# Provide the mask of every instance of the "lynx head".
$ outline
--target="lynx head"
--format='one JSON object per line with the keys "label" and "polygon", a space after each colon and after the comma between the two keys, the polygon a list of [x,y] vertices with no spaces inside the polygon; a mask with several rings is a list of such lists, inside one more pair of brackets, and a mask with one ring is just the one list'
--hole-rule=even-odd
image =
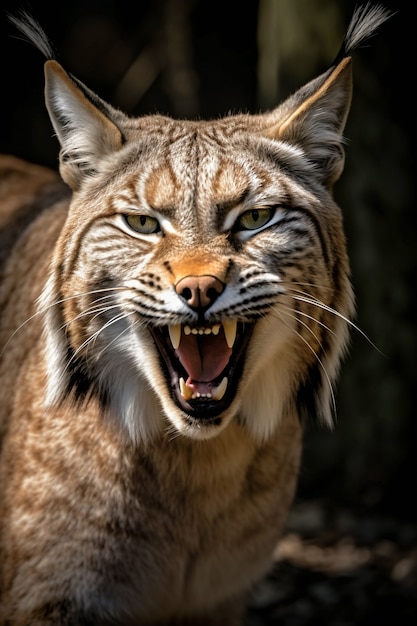
{"label": "lynx head", "polygon": [[[183,121],[157,115],[131,119],[102,100],[50,58],[46,63],[46,104],[61,147],[60,173],[73,191],[69,213],[53,255],[50,274],[40,304],[47,311],[45,325],[49,373],[47,402],[86,401],[94,395],[110,414],[120,419],[134,440],[148,441],[164,428],[200,439],[215,436],[233,420],[239,420],[257,440],[268,438],[288,410],[315,415],[331,425],[333,385],[346,343],[353,302],[340,210],[332,199],[332,186],[342,172],[344,156],[342,135],[351,99],[351,50],[387,18],[383,9],[367,7],[356,11],[339,55],[327,71],[297,91],[276,109],[261,115],[235,115],[212,121]],[[44,34],[30,17],[17,25],[51,58]]]}

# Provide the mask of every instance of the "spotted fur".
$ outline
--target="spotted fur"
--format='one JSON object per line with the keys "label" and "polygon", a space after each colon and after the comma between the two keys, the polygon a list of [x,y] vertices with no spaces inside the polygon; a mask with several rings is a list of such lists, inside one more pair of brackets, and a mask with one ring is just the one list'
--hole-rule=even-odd
{"label": "spotted fur", "polygon": [[333,387],[347,342],[354,306],[340,209],[332,197],[332,187],[344,168],[343,131],[351,99],[351,51],[389,16],[383,8],[367,6],[355,12],[341,51],[332,66],[273,110],[259,115],[236,115],[213,121],[180,121],[157,115],[131,119],[102,100],[55,62],[50,45],[38,24],[29,16],[13,21],[46,56],[46,104],[61,147],[60,176],[7,155],[0,159],[1,304],[0,515],[0,623],[10,626],[168,624],[241,624],[247,590],[268,570],[296,486],[304,418],[310,415],[331,426],[334,406]]}

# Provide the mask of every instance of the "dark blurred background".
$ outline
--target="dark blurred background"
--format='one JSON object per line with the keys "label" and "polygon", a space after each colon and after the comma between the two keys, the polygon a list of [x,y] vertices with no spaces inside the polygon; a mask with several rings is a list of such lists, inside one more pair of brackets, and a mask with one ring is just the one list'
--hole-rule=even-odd
{"label": "dark blurred background", "polygon": [[[411,523],[416,522],[416,263],[415,144],[416,136],[414,3],[389,0],[383,5],[396,12],[375,37],[354,53],[354,97],[346,134],[348,138],[346,169],[334,192],[343,209],[358,307],[357,324],[369,340],[355,330],[337,393],[338,423],[333,433],[310,424],[307,434],[304,460],[297,501],[318,501]],[[56,168],[58,148],[43,102],[43,55],[21,39],[5,15],[26,8],[39,20],[54,44],[59,62],[105,99],[133,115],[157,112],[183,117],[216,117],[227,113],[271,108],[297,88],[327,68],[335,56],[355,5],[351,0],[265,0],[242,2],[183,0],[128,1],[120,0],[72,0],[62,4],[34,0],[24,3],[3,1],[0,17],[1,75],[1,119],[0,150]]]}

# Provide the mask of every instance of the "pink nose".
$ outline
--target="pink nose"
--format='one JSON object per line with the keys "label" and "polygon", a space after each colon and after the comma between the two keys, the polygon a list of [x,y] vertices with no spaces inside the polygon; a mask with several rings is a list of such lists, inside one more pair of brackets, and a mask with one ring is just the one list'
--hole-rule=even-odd
{"label": "pink nose", "polygon": [[192,309],[205,309],[212,305],[214,302],[223,291],[225,287],[224,283],[215,277],[210,275],[202,275],[198,276],[187,276],[181,279],[175,286],[176,293],[183,298]]}

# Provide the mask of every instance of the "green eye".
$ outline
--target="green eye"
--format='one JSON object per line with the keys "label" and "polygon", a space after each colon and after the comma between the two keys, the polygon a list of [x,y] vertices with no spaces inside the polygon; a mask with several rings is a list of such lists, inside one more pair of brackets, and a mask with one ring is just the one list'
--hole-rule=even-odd
{"label": "green eye", "polygon": [[266,224],[271,218],[272,214],[271,208],[258,208],[256,209],[251,209],[246,211],[241,214],[237,222],[237,226],[238,230],[255,230],[260,228]]}
{"label": "green eye", "polygon": [[142,214],[140,215],[126,215],[125,219],[128,225],[135,231],[142,234],[151,234],[156,233],[160,231],[160,226],[158,220],[151,216]]}

